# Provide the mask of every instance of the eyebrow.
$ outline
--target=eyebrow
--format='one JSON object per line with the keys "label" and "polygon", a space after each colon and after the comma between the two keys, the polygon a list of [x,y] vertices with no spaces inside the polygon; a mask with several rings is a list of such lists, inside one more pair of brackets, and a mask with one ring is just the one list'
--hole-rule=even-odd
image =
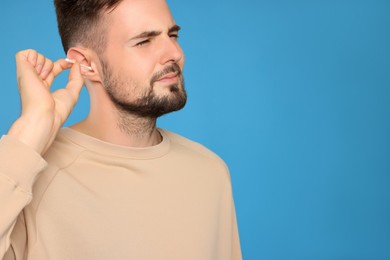
{"label": "eyebrow", "polygon": [[[147,31],[143,32],[129,39],[131,40],[129,41],[133,40],[140,39],[144,38],[155,37],[161,34],[163,32],[159,31]],[[177,25],[174,25],[168,30],[168,34],[173,33],[171,32],[176,32],[180,31],[181,27]]]}

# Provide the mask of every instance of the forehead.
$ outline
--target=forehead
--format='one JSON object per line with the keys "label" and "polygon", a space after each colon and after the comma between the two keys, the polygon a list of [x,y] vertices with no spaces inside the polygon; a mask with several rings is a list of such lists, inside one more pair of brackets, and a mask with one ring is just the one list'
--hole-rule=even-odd
{"label": "forehead", "polygon": [[165,0],[123,0],[115,9],[105,14],[109,32],[120,31],[124,31],[130,34],[135,34],[151,30],[166,30],[175,24],[175,23],[168,6]]}

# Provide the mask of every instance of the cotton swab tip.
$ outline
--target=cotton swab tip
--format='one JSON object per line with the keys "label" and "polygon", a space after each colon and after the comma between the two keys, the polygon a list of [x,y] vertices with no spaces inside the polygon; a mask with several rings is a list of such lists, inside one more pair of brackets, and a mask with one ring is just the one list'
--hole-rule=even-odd
{"label": "cotton swab tip", "polygon": [[[91,71],[93,70],[92,67],[81,64],[80,65],[80,66],[87,69]],[[66,61],[73,64],[75,63],[75,60],[69,59],[70,58],[65,58],[65,62]]]}

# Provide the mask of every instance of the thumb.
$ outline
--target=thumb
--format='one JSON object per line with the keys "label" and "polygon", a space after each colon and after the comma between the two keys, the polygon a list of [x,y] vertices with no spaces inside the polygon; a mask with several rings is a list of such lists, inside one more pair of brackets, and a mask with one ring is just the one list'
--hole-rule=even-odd
{"label": "thumb", "polygon": [[84,79],[81,73],[81,69],[80,64],[76,62],[72,67],[69,74],[68,81],[66,88],[72,96],[73,97],[75,102],[77,102],[79,96],[82,88],[84,84]]}

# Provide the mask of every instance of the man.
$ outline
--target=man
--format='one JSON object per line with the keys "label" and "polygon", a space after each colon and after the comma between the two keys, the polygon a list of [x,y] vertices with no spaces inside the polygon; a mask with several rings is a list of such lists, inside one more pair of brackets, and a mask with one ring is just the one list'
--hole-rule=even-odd
{"label": "man", "polygon": [[[241,254],[229,173],[223,161],[204,147],[174,133],[156,128],[156,119],[163,114],[181,109],[186,101],[182,72],[185,58],[177,40],[180,27],[175,23],[164,0],[67,0],[55,0],[59,30],[67,57],[74,61],[74,65],[63,59],[53,62],[33,50],[22,51],[16,55],[18,82],[23,112],[0,142],[0,259],[180,259],[213,260],[241,259]],[[85,120],[68,128],[61,128],[78,99],[80,90],[85,83],[91,100],[90,112]],[[70,68],[69,81],[66,88],[50,93],[50,86],[57,75]]]}

